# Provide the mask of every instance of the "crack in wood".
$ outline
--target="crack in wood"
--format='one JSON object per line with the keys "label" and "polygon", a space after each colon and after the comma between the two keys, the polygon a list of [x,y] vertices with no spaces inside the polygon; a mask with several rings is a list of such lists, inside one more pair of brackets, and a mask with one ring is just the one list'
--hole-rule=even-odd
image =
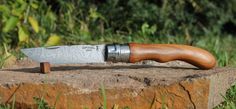
{"label": "crack in wood", "polygon": [[129,78],[139,82],[143,83],[147,86],[151,86],[151,82],[152,82],[150,78],[144,77],[145,78],[140,78],[133,76],[128,76]]}
{"label": "crack in wood", "polygon": [[196,109],[196,106],[192,99],[191,95],[189,91],[190,90],[187,90],[184,86],[184,84],[183,86],[180,82],[179,85],[182,89],[183,88],[184,91],[187,92],[188,97],[190,100],[190,101],[192,104],[194,108],[195,109]]}

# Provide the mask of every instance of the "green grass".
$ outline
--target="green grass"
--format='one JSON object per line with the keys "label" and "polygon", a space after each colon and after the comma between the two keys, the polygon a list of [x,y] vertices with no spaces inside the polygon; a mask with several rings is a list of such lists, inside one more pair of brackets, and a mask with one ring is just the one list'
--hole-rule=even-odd
{"label": "green grass", "polygon": [[[43,97],[39,98],[37,97],[33,97],[33,98],[35,102],[35,104],[36,104],[38,109],[55,109],[55,105],[54,107],[49,106],[48,104]],[[17,109],[15,106],[15,100],[16,102],[15,97],[14,95],[13,98],[12,103],[2,104],[0,105],[0,109]]]}
{"label": "green grass", "polygon": [[103,84],[102,82],[100,88],[101,86],[100,91],[100,92],[102,96],[103,100],[103,109],[107,109],[107,100],[106,95],[105,88]]}
{"label": "green grass", "polygon": [[221,96],[223,97],[225,101],[213,109],[236,109],[236,85],[232,86],[228,91],[227,89],[226,96]]}
{"label": "green grass", "polygon": [[12,104],[6,103],[8,104],[0,104],[0,109],[15,109],[15,95],[13,95],[13,97]]}
{"label": "green grass", "polygon": [[55,109],[55,105],[52,107],[48,105],[48,104],[43,97],[39,98],[37,97],[33,97],[34,100],[38,108],[39,109]]}

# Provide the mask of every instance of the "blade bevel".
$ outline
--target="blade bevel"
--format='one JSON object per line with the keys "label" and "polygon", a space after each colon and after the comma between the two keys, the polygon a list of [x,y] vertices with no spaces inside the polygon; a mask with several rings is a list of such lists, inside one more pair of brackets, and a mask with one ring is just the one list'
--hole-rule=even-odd
{"label": "blade bevel", "polygon": [[27,56],[33,60],[39,62],[48,62],[52,64],[68,64],[87,63],[104,63],[104,55],[105,45],[74,45],[70,46],[57,46],[47,47],[31,48],[21,49],[22,52]]}

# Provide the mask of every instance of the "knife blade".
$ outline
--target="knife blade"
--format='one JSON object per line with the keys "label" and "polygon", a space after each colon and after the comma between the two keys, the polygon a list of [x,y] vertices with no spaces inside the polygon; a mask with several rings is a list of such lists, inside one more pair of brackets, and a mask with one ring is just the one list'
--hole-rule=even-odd
{"label": "knife blade", "polygon": [[82,45],[62,46],[42,47],[21,49],[22,52],[30,58],[38,62],[48,62],[52,64],[64,64],[87,63],[104,63],[108,61],[115,62],[128,62],[133,63],[138,62],[144,60],[153,60],[159,62],[167,62],[177,60],[184,61],[193,65],[201,69],[210,69],[214,67],[216,63],[216,61],[213,55],[207,51],[203,49],[191,46],[186,45],[166,44],[146,44],[130,43],[128,44],[113,44],[91,45]]}
{"label": "knife blade", "polygon": [[70,46],[57,46],[47,47],[31,48],[21,49],[22,52],[30,58],[35,61],[40,62],[48,62],[52,64],[67,64],[86,63],[104,63],[104,53],[105,45],[74,45]]}

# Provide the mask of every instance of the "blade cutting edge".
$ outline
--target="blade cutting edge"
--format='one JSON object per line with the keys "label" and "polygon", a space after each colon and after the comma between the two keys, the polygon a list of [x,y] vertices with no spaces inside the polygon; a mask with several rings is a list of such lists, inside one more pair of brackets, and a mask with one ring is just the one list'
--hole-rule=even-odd
{"label": "blade cutting edge", "polygon": [[35,61],[40,62],[48,62],[52,64],[67,64],[86,63],[104,63],[104,57],[105,45],[74,45],[70,46],[57,46],[47,47],[31,48],[21,49],[22,52],[30,58]]}

